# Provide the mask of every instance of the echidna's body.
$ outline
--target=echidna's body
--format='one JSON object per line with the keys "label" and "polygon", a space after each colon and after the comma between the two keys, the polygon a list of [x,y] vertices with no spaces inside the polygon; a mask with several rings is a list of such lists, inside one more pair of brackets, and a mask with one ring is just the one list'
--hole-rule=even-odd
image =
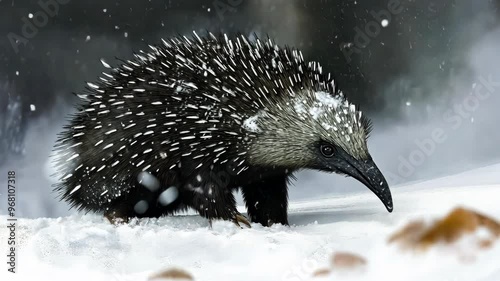
{"label": "echidna's body", "polygon": [[[308,168],[349,174],[368,185],[384,202],[390,211],[393,207],[387,185],[380,173],[372,179],[351,162],[356,160],[362,165],[373,163],[366,148],[369,124],[354,107],[346,101],[330,76],[322,74],[319,64],[305,62],[300,51],[276,47],[271,41],[250,43],[243,35],[231,40],[224,36],[220,38],[211,35],[206,38],[174,38],[160,46],[152,47],[149,53],[141,52],[96,83],[90,83],[82,103],[58,142],[57,153],[62,182],[57,188],[65,199],[80,209],[130,217],[158,216],[191,207],[207,218],[234,219],[238,215],[232,191],[241,186],[251,220],[266,225],[273,223],[287,223],[287,179],[297,169]],[[342,156],[343,162],[335,158]]]}

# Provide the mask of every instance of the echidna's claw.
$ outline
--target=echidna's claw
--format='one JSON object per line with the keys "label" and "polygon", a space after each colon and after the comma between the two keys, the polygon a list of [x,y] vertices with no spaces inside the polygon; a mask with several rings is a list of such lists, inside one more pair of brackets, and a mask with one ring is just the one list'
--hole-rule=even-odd
{"label": "echidna's claw", "polygon": [[233,220],[233,221],[238,227],[243,228],[240,224],[241,222],[249,228],[251,228],[251,224],[250,223],[247,219],[247,218],[240,214],[237,214]]}
{"label": "echidna's claw", "polygon": [[127,217],[123,217],[119,215],[114,212],[110,213],[105,213],[104,216],[111,224],[117,225],[121,224],[125,224],[129,222],[129,218]]}

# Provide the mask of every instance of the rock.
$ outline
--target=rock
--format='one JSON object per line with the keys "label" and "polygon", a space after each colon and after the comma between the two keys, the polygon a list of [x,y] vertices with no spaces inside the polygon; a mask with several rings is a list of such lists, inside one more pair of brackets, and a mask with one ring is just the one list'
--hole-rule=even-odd
{"label": "rock", "polygon": [[492,247],[494,243],[494,241],[490,239],[484,239],[480,241],[479,242],[479,248],[484,249],[488,249]]}
{"label": "rock", "polygon": [[428,247],[441,241],[449,243],[455,242],[457,240],[465,234],[474,232],[479,227],[479,222],[475,213],[461,208],[457,208],[451,212],[448,216],[434,224],[434,225],[425,231],[418,241],[419,244],[424,247]]}
{"label": "rock", "polygon": [[328,268],[323,268],[325,269],[320,269],[314,272],[313,277],[324,277],[329,275],[332,271],[332,270]]}
{"label": "rock", "polygon": [[[395,242],[401,245],[419,249],[426,249],[438,243],[445,243],[450,244],[456,241],[465,235],[474,233],[480,228],[485,228],[493,239],[500,237],[500,223],[491,218],[477,212],[463,208],[456,208],[444,218],[430,225],[426,225],[423,221],[417,221],[409,224],[401,230],[392,235],[389,239],[389,243]],[[489,239],[483,239],[477,243],[480,248],[488,248],[493,244],[493,240]]]}
{"label": "rock", "polygon": [[336,253],[335,253],[332,259],[332,265],[334,269],[353,269],[364,266],[368,262],[366,262],[365,258],[361,257],[361,256],[345,252],[338,252]]}
{"label": "rock", "polygon": [[152,276],[148,279],[148,281],[152,281],[156,280],[160,281],[161,280],[194,280],[194,279],[191,274],[183,270],[173,268],[168,270],[160,272]]}
{"label": "rock", "polygon": [[396,242],[400,243],[404,248],[412,247],[416,244],[426,229],[426,225],[425,225],[424,221],[416,221],[408,224],[401,230],[392,235],[389,239],[389,243]]}

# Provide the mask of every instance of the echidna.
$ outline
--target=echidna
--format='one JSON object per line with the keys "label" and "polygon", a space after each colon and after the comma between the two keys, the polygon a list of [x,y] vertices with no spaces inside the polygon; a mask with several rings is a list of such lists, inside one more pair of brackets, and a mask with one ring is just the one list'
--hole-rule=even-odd
{"label": "echidna", "polygon": [[209,219],[220,219],[247,222],[237,211],[233,191],[241,187],[250,220],[267,226],[275,223],[288,224],[287,213],[288,199],[287,184],[293,173],[302,169],[312,169],[343,174],[354,177],[365,185],[379,197],[389,212],[393,209],[391,194],[386,180],[373,161],[367,149],[367,141],[371,128],[370,121],[352,104],[348,102],[330,74],[324,74],[320,65],[315,62],[306,62],[300,50],[279,47],[270,40],[251,40],[241,35],[229,39],[227,35],[208,35],[200,38],[195,32],[193,38],[181,37],[164,40],[162,46],[150,46],[150,52],[139,52],[96,82],[89,83],[85,93],[80,94],[81,102],[59,139],[56,148],[60,182],[56,187],[62,198],[78,209],[122,217],[157,217],[190,208]]}

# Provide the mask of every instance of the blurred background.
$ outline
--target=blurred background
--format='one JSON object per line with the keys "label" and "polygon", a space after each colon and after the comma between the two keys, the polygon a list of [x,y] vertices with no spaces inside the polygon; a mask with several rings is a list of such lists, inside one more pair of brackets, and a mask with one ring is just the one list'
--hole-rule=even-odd
{"label": "blurred background", "polygon": [[[54,182],[49,157],[53,144],[76,99],[71,93],[83,90],[85,81],[95,80],[104,69],[101,59],[112,65],[117,64],[116,58],[127,58],[134,52],[160,42],[160,38],[178,35],[190,35],[193,30],[201,34],[212,32],[242,33],[249,36],[270,36],[279,44],[301,48],[306,59],[320,62],[325,72],[332,72],[337,79],[337,83],[351,100],[359,105],[374,121],[374,130],[369,142],[372,155],[392,186],[400,186],[407,182],[425,180],[500,162],[500,68],[499,0],[316,0],[188,0],[150,1],[118,0],[81,1],[73,0],[0,0],[0,173],[6,177],[6,170],[15,170],[18,175],[18,217],[56,217],[71,213],[66,203],[57,200],[51,186]],[[300,173],[290,192],[291,201],[357,192],[370,192],[358,182],[338,176],[305,171]],[[4,212],[6,204],[1,203],[0,212]],[[0,196],[6,195],[2,188]]]}

